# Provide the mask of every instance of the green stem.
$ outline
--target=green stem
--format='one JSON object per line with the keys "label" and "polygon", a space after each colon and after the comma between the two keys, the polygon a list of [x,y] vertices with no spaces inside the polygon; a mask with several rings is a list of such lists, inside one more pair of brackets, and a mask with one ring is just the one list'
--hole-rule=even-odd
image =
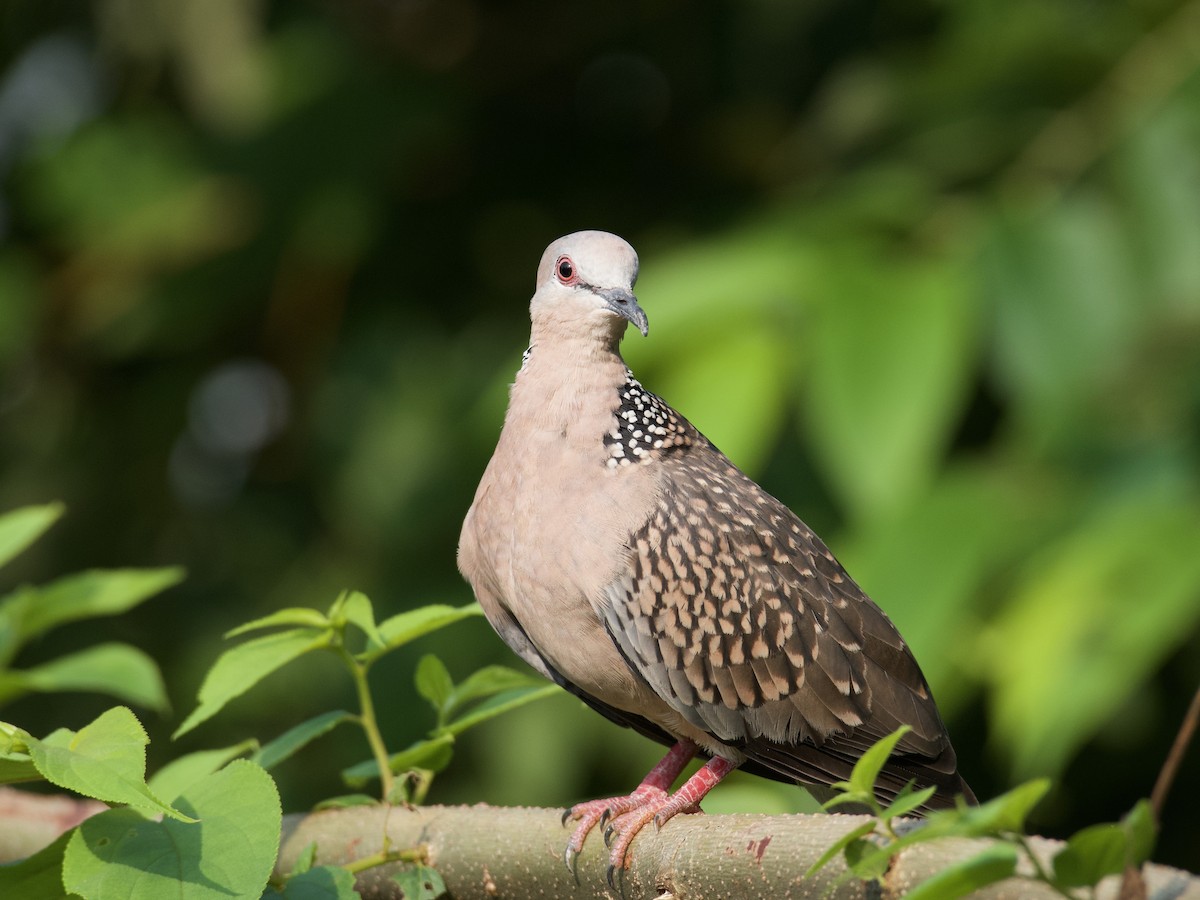
{"label": "green stem", "polygon": [[343,864],[341,866],[355,875],[374,867],[397,861],[420,863],[427,863],[428,857],[427,848],[422,845],[416,848],[401,850],[386,850]]}
{"label": "green stem", "polygon": [[1057,893],[1069,900],[1079,900],[1076,896],[1056,885],[1051,877],[1042,864],[1030,845],[1025,835],[1018,834],[1014,836],[1015,843],[1020,846],[1029,860],[1034,870],[1036,879],[1041,881]]}
{"label": "green stem", "polygon": [[380,732],[367,677],[367,665],[358,661],[343,647],[339,647],[340,654],[349,668],[355,687],[360,708],[359,721],[365,733],[374,758],[379,769],[381,785],[382,801],[387,803],[394,787],[394,776],[390,768],[389,756]]}

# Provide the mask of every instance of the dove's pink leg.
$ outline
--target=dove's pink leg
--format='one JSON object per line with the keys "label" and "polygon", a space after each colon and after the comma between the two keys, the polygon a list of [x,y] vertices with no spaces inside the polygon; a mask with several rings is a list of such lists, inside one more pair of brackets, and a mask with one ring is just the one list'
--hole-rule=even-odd
{"label": "dove's pink leg", "polygon": [[736,767],[731,761],[718,757],[711,759],[673,794],[669,794],[670,786],[698,750],[691,741],[681,741],[674,746],[630,795],[584,802],[568,809],[563,821],[578,820],[579,824],[568,842],[565,857],[569,867],[588,834],[598,824],[609,823],[605,833],[606,841],[616,834],[616,840],[611,847],[609,874],[610,884],[616,870],[627,868],[626,857],[630,844],[643,827],[652,820],[660,827],[676,814],[699,812],[699,803],[708,792]]}

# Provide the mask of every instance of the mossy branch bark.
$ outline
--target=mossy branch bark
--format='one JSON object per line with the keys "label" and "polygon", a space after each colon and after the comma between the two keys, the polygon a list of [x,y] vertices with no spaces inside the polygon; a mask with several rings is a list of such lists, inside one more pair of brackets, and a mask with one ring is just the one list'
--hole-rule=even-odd
{"label": "mossy branch bark", "polygon": [[[561,810],[476,806],[468,807],[355,807],[286,818],[278,870],[287,873],[305,847],[316,842],[318,864],[342,864],[380,851],[386,834],[393,848],[422,848],[428,861],[443,876],[451,898],[617,898],[632,900],[732,897],[737,898],[898,898],[949,864],[979,852],[986,845],[983,841],[943,840],[911,848],[896,861],[881,889],[854,881],[829,890],[843,869],[839,859],[806,882],[801,875],[837,838],[865,819],[846,815],[750,815],[678,816],[659,832],[650,827],[633,844],[632,866],[614,892],[606,883],[607,854],[598,833],[588,841],[572,874],[561,859],[568,833],[561,823]],[[1146,877],[1149,897],[1200,900],[1200,877],[1162,866],[1148,866]],[[365,898],[398,898],[402,895],[389,876],[403,866],[396,863],[359,874],[359,888]],[[1032,881],[1012,879],[977,894],[985,898],[1062,898]],[[1046,859],[1062,844],[1034,837],[1033,849]],[[1097,898],[1116,898],[1120,879],[1111,878],[1102,883]]]}

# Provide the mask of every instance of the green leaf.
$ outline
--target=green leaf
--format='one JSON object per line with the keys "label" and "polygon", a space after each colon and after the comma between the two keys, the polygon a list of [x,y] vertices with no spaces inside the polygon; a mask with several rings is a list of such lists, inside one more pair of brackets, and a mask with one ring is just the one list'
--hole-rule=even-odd
{"label": "green leaf", "polygon": [[1023,833],[1028,815],[1050,788],[1050,779],[1041,778],[1022,784],[999,796],[976,807],[966,807],[951,811],[933,813],[929,818],[929,827],[936,829],[943,827],[942,823],[953,823],[953,828],[948,832],[959,836],[972,837],[991,836],[1006,833]]}
{"label": "green leaf", "polygon": [[848,869],[855,876],[864,881],[877,881],[888,871],[892,855],[886,852],[890,848],[890,844],[880,846],[869,840],[864,836],[849,842],[845,848],[845,858]]}
{"label": "green leaf", "polygon": [[[849,782],[835,782],[830,786],[838,792],[820,805],[824,811],[830,811],[838,807],[851,805],[859,807],[877,808],[877,801],[872,792],[863,792],[851,789]],[[861,809],[853,812],[861,812]]]}
{"label": "green leaf", "polygon": [[476,602],[459,608],[435,604],[398,614],[387,619],[379,625],[379,635],[383,646],[367,655],[370,660],[376,658],[388,650],[393,649],[431,632],[467,618],[482,615],[482,610]]}
{"label": "green leaf", "polygon": [[896,258],[860,241],[842,252],[827,253],[822,304],[811,326],[812,361],[801,408],[811,427],[807,429],[821,464],[843,500],[856,517],[867,522],[895,511],[927,486],[939,466],[966,396],[975,359],[978,305],[971,296],[971,282],[955,259]]}
{"label": "green leaf", "polygon": [[371,650],[382,648],[385,642],[376,623],[372,604],[367,596],[357,591],[343,592],[330,611],[330,618],[336,620],[352,624],[362,631],[367,638],[368,646]]}
{"label": "green leaf", "polygon": [[454,690],[452,678],[444,664],[435,655],[427,654],[419,660],[415,674],[415,685],[419,695],[430,702],[437,716],[438,724],[442,724],[448,712],[448,702]]}
{"label": "green leaf", "polygon": [[231,761],[256,747],[257,741],[247,740],[228,747],[189,753],[175,759],[164,766],[150,778],[148,783],[152,791],[165,802],[171,803],[195,783],[215,773]]}
{"label": "green leaf", "polygon": [[1128,830],[1130,836],[1129,845],[1130,850],[1129,865],[1139,866],[1148,860],[1153,852],[1157,836],[1157,827],[1152,806],[1147,798],[1138,801],[1128,814],[1122,820],[1122,826]]}
{"label": "green leaf", "polygon": [[409,768],[396,779],[384,800],[386,804],[394,805],[419,806],[423,804],[432,784],[436,773],[432,770],[427,768]]}
{"label": "green leaf", "polygon": [[360,900],[361,895],[355,890],[355,876],[346,869],[338,866],[320,866],[309,870],[288,879],[282,890],[272,888],[263,897],[279,897],[285,900]]}
{"label": "green leaf", "polygon": [[365,794],[358,793],[354,794],[342,795],[324,799],[315,804],[314,810],[335,809],[377,805],[379,802],[378,798]]}
{"label": "green leaf", "polygon": [[[1200,553],[1200,507],[1182,491],[1164,486],[1162,490],[1111,500],[1095,507],[1090,516],[1059,541],[1046,542],[1028,565],[1008,604],[990,624],[977,666],[991,680],[993,728],[1019,777],[1058,772],[1085,741],[1136,697],[1163,662],[1200,624]],[[1046,691],[1047,684],[1072,685],[1070,692]],[[1120,627],[1103,627],[1103,623],[1120,623]]]}
{"label": "green leaf", "polygon": [[959,806],[952,810],[941,810],[931,813],[921,825],[903,834],[883,847],[872,851],[865,851],[861,865],[868,867],[887,860],[911,846],[950,836],[961,837],[984,837],[1023,832],[1025,819],[1050,786],[1049,779],[1040,779],[1019,786],[1000,796],[977,807]]}
{"label": "green leaf", "polygon": [[975,643],[961,638],[981,631],[975,626],[979,612],[962,598],[984,596],[986,584],[997,583],[1035,553],[1061,529],[1062,492],[1047,489],[1046,484],[1010,463],[987,465],[975,460],[953,464],[941,473],[937,481],[900,515],[873,522],[849,535],[839,535],[839,556],[860,584],[887,586],[887,611],[914,652],[929,683],[935,687],[939,707],[943,712],[975,695],[979,686],[959,674],[956,665],[972,671]]}
{"label": "green leaf", "polygon": [[1053,859],[1054,883],[1062,888],[1070,888],[1094,885],[1106,876],[1120,873],[1124,870],[1128,853],[1127,835],[1119,825],[1114,823],[1104,823],[1085,828],[1070,837],[1066,845]]}
{"label": "green leaf", "polygon": [[10,723],[0,722],[0,784],[6,784],[37,780],[41,778],[28,753],[28,743],[32,738],[27,732]]}
{"label": "green leaf", "polygon": [[1142,800],[1118,823],[1098,824],[1085,828],[1071,836],[1064,847],[1053,859],[1054,883],[1061,888],[1093,886],[1106,876],[1122,873],[1127,867],[1138,867],[1149,858],[1155,839],[1155,828],[1151,806],[1147,800]]}
{"label": "green leaf", "polygon": [[63,888],[61,875],[65,848],[73,833],[69,831],[60,836],[51,844],[29,857],[19,862],[0,866],[0,898],[34,898],[41,900],[66,900],[68,896]]}
{"label": "green leaf", "polygon": [[820,858],[810,866],[803,876],[806,879],[810,878],[818,871],[840,854],[845,848],[853,842],[860,839],[874,831],[877,823],[875,818],[862,823],[842,836],[823,852]]}
{"label": "green leaf", "polygon": [[1014,876],[1019,857],[1016,848],[1009,844],[1000,843],[992,846],[973,857],[952,863],[905,894],[906,900],[951,900],[969,895],[986,886]]}
{"label": "green leaf", "polygon": [[26,753],[0,753],[0,784],[13,784],[41,780],[41,776],[31,758]]}
{"label": "green leaf", "polygon": [[242,635],[251,631],[274,627],[293,626],[320,629],[329,628],[331,623],[327,617],[316,609],[297,607],[280,609],[271,614],[243,624],[227,632],[224,636],[228,638]]}
{"label": "green leaf", "polygon": [[1123,238],[1114,206],[1092,191],[1082,191],[1061,199],[1051,209],[1031,211],[1001,207],[981,250],[979,266],[994,314],[991,354],[995,373],[1018,418],[1035,421],[1040,427],[1060,431],[1071,427],[1070,412],[1101,385],[1110,384],[1121,375],[1145,321],[1147,297],[1130,265],[1130,243]]}
{"label": "green leaf", "polygon": [[172,736],[177,739],[217,713],[230,701],[241,695],[276,670],[306,653],[329,646],[332,637],[330,631],[314,628],[297,628],[255,638],[222,653],[205,678],[198,695],[199,704]]}
{"label": "green leaf", "polygon": [[879,774],[882,770],[897,744],[905,734],[912,730],[910,726],[902,726],[878,741],[862,755],[853,768],[849,782],[850,791],[874,797],[874,787]]}
{"label": "green leaf", "polygon": [[392,880],[401,887],[405,900],[434,900],[446,893],[446,887],[442,878],[439,873],[431,867],[420,864],[414,864],[413,866],[393,875]]}
{"label": "green leaf", "polygon": [[545,679],[509,668],[505,666],[494,665],[484,667],[474,672],[459,684],[453,686],[446,707],[446,716],[451,716],[468,704],[476,700],[510,690],[521,688],[540,688],[546,685]]}
{"label": "green leaf", "polygon": [[316,841],[312,841],[298,854],[288,877],[295,877],[311,870],[314,866],[318,850],[318,845]]}
{"label": "green leaf", "polygon": [[185,575],[182,568],[172,567],[155,569],[91,570],[63,577],[41,587],[23,587],[2,601],[20,644],[67,622],[122,613],[181,581]]}
{"label": "green leaf", "polygon": [[357,720],[357,716],[347,711],[335,710],[320,714],[290,729],[261,748],[252,758],[256,763],[269,770],[296,753],[312,741],[328,733],[340,724]]}
{"label": "green leaf", "polygon": [[559,695],[562,689],[553,684],[545,684],[539,687],[515,689],[496,694],[473,708],[466,714],[446,724],[446,731],[454,735],[460,734],[467,729],[517,708],[544,698]]}
{"label": "green leaf", "polygon": [[904,787],[888,807],[883,811],[881,818],[888,819],[905,815],[917,809],[936,793],[936,787],[930,787],[914,792],[914,782],[910,781]]}
{"label": "green leaf", "polygon": [[258,900],[271,872],[279,846],[281,826],[281,806],[275,784],[263,769],[245,760],[234,760],[224,769],[191,785],[177,800],[179,807],[195,817],[195,822],[151,821],[127,810],[111,810],[82,822],[67,845],[62,880],[68,890],[93,900],[160,900],[165,897],[185,897],[189,900]]}
{"label": "green leaf", "polygon": [[188,820],[187,815],[159,799],[145,783],[145,748],[149,741],[142,726],[132,712],[122,706],[107,711],[77,732],[60,728],[42,740],[28,738],[29,754],[41,775],[55,785],[107,803],[125,804],[150,813],[159,813],[180,820]]}
{"label": "green leaf", "polygon": [[[451,733],[443,733],[432,738],[416,742],[389,758],[389,767],[394,774],[414,769],[425,769],[436,772],[443,769],[448,765],[453,753],[454,737]],[[364,761],[346,769],[341,773],[344,781],[352,787],[360,787],[368,781],[379,777],[378,767],[373,759]]]}
{"label": "green leaf", "polygon": [[121,643],[103,643],[26,670],[12,670],[0,673],[0,703],[5,703],[30,692],[88,691],[108,694],[124,701],[161,712],[170,708],[158,666],[148,655],[136,648]]}
{"label": "green leaf", "polygon": [[60,502],[36,506],[28,506],[7,512],[0,516],[0,566],[5,565],[34,542],[60,518],[66,507]]}

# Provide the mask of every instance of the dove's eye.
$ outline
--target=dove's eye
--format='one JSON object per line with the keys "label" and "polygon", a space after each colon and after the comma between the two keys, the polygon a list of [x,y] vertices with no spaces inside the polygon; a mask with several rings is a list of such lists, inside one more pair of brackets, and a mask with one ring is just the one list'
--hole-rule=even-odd
{"label": "dove's eye", "polygon": [[559,259],[556,264],[556,272],[559,281],[564,284],[569,284],[576,281],[576,274],[574,265],[569,257],[559,257]]}

